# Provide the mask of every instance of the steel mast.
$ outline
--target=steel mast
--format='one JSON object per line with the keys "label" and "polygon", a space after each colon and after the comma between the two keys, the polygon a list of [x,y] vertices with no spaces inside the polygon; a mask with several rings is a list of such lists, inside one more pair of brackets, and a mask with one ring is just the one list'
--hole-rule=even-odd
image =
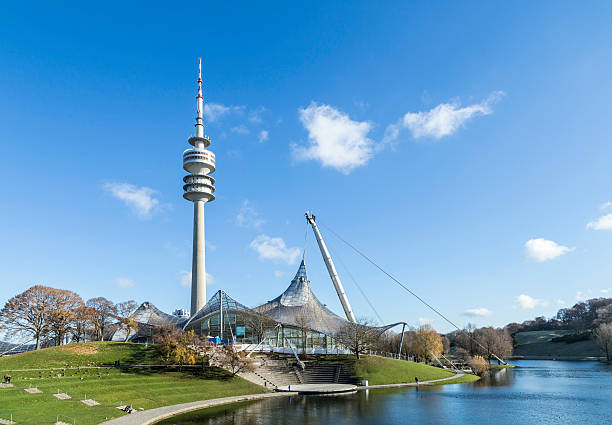
{"label": "steel mast", "polygon": [[307,220],[311,225],[314,233],[323,258],[329,274],[348,320],[349,321],[354,323],[356,322],[355,317],[339,277],[328,250],[317,225],[315,221],[315,217],[311,212],[306,212],[305,216]]}

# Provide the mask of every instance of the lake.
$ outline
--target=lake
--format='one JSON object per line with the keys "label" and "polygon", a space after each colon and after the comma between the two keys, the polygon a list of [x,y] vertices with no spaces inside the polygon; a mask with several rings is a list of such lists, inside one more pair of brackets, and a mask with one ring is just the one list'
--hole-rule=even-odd
{"label": "lake", "polygon": [[176,417],[161,423],[181,425],[221,425],[232,424],[243,425],[276,424],[306,425],[323,424],[335,425],[344,424],[368,425],[389,424],[580,424],[612,424],[612,366],[595,362],[529,361],[514,361],[517,368],[500,370],[491,378],[468,384],[386,390],[372,390],[343,395],[327,396],[303,396],[264,400],[245,405],[221,407],[211,411],[204,410]]}

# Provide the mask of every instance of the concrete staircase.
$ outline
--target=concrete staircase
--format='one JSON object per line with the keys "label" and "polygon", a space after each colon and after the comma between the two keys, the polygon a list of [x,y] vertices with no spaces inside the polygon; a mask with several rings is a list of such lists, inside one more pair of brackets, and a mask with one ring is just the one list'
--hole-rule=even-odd
{"label": "concrete staircase", "polygon": [[277,387],[298,384],[332,383],[355,384],[357,380],[350,372],[348,366],[342,362],[325,362],[321,363],[312,361],[306,361],[303,371],[297,366],[297,362],[292,358],[274,358],[261,356],[255,359],[255,364],[256,368],[254,372],[247,374],[241,374],[242,377],[260,385],[273,389]]}

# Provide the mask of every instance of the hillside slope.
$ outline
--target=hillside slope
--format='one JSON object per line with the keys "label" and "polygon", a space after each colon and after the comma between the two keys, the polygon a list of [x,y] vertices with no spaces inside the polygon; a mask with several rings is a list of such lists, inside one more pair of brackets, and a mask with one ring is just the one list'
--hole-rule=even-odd
{"label": "hillside slope", "polygon": [[558,342],[552,342],[553,338],[576,333],[574,330],[555,330],[551,331],[542,331],[520,332],[514,335],[515,345],[513,355],[517,357],[549,359],[570,360],[577,360],[601,356],[600,352],[593,340],[581,341],[572,343]]}

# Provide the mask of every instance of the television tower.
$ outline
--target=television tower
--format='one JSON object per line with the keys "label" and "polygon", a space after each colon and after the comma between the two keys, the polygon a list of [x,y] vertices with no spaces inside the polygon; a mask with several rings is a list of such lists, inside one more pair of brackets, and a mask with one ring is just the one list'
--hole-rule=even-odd
{"label": "television tower", "polygon": [[215,171],[215,154],[206,149],[211,143],[210,139],[204,134],[203,113],[202,79],[201,70],[201,58],[199,58],[198,76],[197,111],[195,127],[197,134],[187,140],[194,147],[186,149],[183,154],[183,167],[189,174],[183,178],[185,184],[183,197],[194,204],[193,254],[192,263],[191,316],[193,317],[206,303],[205,237],[204,204],[215,199],[214,194],[214,186],[215,180],[209,175]]}

